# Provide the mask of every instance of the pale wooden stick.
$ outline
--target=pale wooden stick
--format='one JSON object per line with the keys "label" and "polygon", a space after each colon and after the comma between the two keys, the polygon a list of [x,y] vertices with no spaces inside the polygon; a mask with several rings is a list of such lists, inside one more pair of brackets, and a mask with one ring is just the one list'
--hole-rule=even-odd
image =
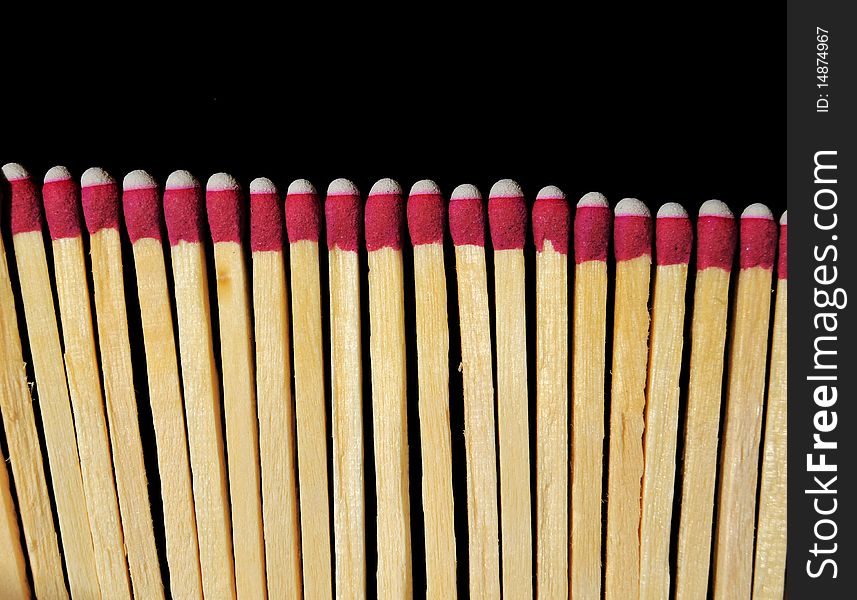
{"label": "pale wooden stick", "polygon": [[365,211],[366,245],[368,251],[370,318],[370,343],[377,509],[378,570],[378,598],[410,598],[412,594],[410,515],[408,465],[408,444],[403,273],[401,238],[403,219],[402,192],[397,182],[383,178],[370,189]]}
{"label": "pale wooden stick", "polygon": [[753,586],[753,598],[761,600],[783,598],[787,543],[787,308],[787,216],[784,212],[780,221],[779,253],[777,270],[778,276],[772,340],[765,432],[763,461],[761,475]]}
{"label": "pale wooden stick", "polygon": [[462,362],[468,499],[469,581],[471,598],[500,598],[497,486],[494,411],[494,394],[492,378],[492,360],[486,266],[484,244],[484,212],[480,192],[473,185],[460,185],[453,192],[449,208],[450,230],[455,247]]}
{"label": "pale wooden stick", "polygon": [[361,223],[361,210],[359,193],[353,183],[339,178],[329,185],[325,206],[329,265],[332,409],[334,521],[336,592],[338,598],[364,598],[366,594],[365,555],[365,515],[363,469],[361,332],[358,246]]}
{"label": "pale wooden stick", "polygon": [[236,592],[233,570],[232,541],[222,427],[218,378],[214,357],[209,306],[208,281],[204,246],[201,242],[204,210],[199,182],[187,171],[176,171],[169,176],[164,195],[164,214],[170,241],[179,336],[179,347],[192,475],[194,502],[199,541],[200,567],[204,597],[235,598]]}
{"label": "pale wooden stick", "polygon": [[[526,240],[527,208],[521,189],[516,182],[506,179],[496,183],[489,194],[488,215],[494,255],[497,377],[497,422],[499,443],[503,584],[503,595],[510,598],[531,598],[533,594],[529,448],[529,426],[526,337],[525,267],[523,248]],[[563,535],[563,547],[567,541]]]}
{"label": "pale wooden stick", "polygon": [[293,335],[296,345],[294,359],[295,395],[303,576],[305,596],[309,598],[331,598],[332,584],[329,518],[323,351],[318,239],[319,235],[319,206],[316,191],[307,180],[297,180],[289,186],[286,202],[286,220],[290,247]]}
{"label": "pale wooden stick", "polygon": [[161,239],[162,210],[156,182],[144,171],[133,171],[126,176],[123,185],[123,204],[126,226],[133,248],[139,304],[145,350],[149,395],[155,432],[162,496],[167,560],[169,565],[171,592],[175,598],[202,599],[202,592],[197,531],[183,407],[165,262]]}
{"label": "pale wooden stick", "polygon": [[[600,193],[588,193],[578,202],[574,225],[575,263],[573,312],[571,466],[571,488],[570,597],[575,598],[600,598],[602,577],[601,560],[602,536],[602,456],[603,452],[607,277],[607,255],[611,216],[607,200]],[[555,209],[542,211],[545,221],[555,213]],[[558,199],[551,202],[561,209],[565,204]],[[534,232],[537,217],[534,211]],[[545,207],[551,207],[546,198]]]}
{"label": "pale wooden stick", "polygon": [[241,243],[243,203],[239,185],[229,174],[217,173],[208,180],[206,194],[208,219],[214,247],[223,377],[223,402],[225,411],[229,478],[232,515],[236,589],[239,598],[265,598],[266,585],[257,422],[253,354],[253,343],[244,250]]}
{"label": "pale wooden stick", "polygon": [[681,371],[687,270],[692,244],[692,227],[684,208],[674,203],[667,203],[658,210],[656,222],[656,267],[653,297],[650,348],[646,394],[646,424],[644,440],[644,466],[640,531],[640,598],[656,600],[669,597],[670,585],[669,559],[679,404],[679,378]]}
{"label": "pale wooden stick", "polygon": [[776,242],[776,225],[769,210],[763,205],[753,204],[742,213],[740,231],[740,270],[735,296],[729,368],[729,379],[721,455],[721,473],[718,495],[718,517],[715,541],[714,597],[719,600],[750,597],[752,583],[753,546],[758,469],[759,443],[763,408],[772,271]]}
{"label": "pale wooden stick", "polygon": [[701,206],[697,226],[697,270],[693,306],[690,360],[683,468],[681,512],[678,536],[675,591],[677,600],[691,600],[707,596],[713,507],[725,342],[729,299],[729,281],[736,240],[734,219],[726,204],[711,199]]}
{"label": "pale wooden stick", "polygon": [[284,221],[283,206],[273,183],[260,177],[250,184],[251,238],[253,273],[253,304],[255,325],[257,402],[259,417],[259,441],[268,593],[270,598],[302,597],[300,537],[295,469],[294,410],[290,386],[291,372],[288,321],[288,299],[283,258],[283,233]]}
{"label": "pale wooden stick", "polygon": [[69,390],[74,408],[81,467],[98,573],[102,596],[110,598],[131,598],[131,592],[125,558],[125,547],[115,484],[92,321],[83,245],[80,231],[78,190],[65,167],[56,167],[47,172],[43,193],[46,214],[53,243],[54,269],[61,316]]}
{"label": "pale wooden stick", "polygon": [[[5,461],[0,466],[0,594],[4,598],[30,598],[30,590],[27,577],[24,557],[20,543],[20,534],[18,526],[16,508],[10,492],[8,474],[6,470]],[[48,590],[51,595],[43,597],[58,598],[67,597],[64,588],[54,585],[54,591]]]}
{"label": "pale wooden stick", "polygon": [[451,439],[449,417],[449,336],[447,316],[447,294],[443,247],[446,207],[438,187],[432,180],[421,180],[411,188],[407,205],[408,224],[413,247],[416,331],[422,468],[422,488],[425,540],[427,598],[434,600],[453,600],[457,597],[456,580],[456,545],[454,525],[454,501],[452,487]]}
{"label": "pale wooden stick", "polygon": [[134,595],[153,599],[164,597],[148,497],[148,487],[136,403],[124,292],[124,282],[119,229],[119,192],[115,180],[102,169],[93,168],[84,172],[81,181],[81,194],[86,224],[90,234],[90,248],[99,345],[116,482],[127,556]]}
{"label": "pale wooden stick", "polygon": [[639,541],[641,482],[643,467],[642,439],[644,426],[647,344],[649,325],[648,303],[651,257],[651,219],[647,208],[637,199],[624,199],[615,207],[614,237],[616,260],[616,285],[615,290],[608,485],[608,504],[605,577],[605,596],[607,600],[633,600],[639,595]]}
{"label": "pale wooden stick", "polygon": [[42,224],[38,193],[32,179],[20,165],[7,165],[4,170],[10,183],[11,195],[11,228],[30,347],[36,378],[36,387],[49,461],[52,485],[72,597],[77,599],[99,597],[100,591],[80,464],[78,457],[78,448],[53,300],[53,294],[42,234]]}
{"label": "pale wooden stick", "polygon": [[[3,241],[0,238],[0,404],[10,458],[33,579],[35,593],[41,597],[66,598],[63,572],[44,471],[41,450],[25,368],[17,321],[16,309]],[[11,564],[23,560],[17,535],[18,528],[9,490],[4,489],[4,507],[12,507],[10,528],[4,528],[4,534],[16,534],[4,546],[7,550],[0,554],[7,557],[0,580],[9,578],[9,594],[17,584]],[[14,170],[7,165],[4,169],[14,179]],[[4,466],[2,475],[8,489],[8,478]],[[25,586],[18,589],[27,591],[26,576]],[[5,503],[5,496],[9,496],[9,503]]]}

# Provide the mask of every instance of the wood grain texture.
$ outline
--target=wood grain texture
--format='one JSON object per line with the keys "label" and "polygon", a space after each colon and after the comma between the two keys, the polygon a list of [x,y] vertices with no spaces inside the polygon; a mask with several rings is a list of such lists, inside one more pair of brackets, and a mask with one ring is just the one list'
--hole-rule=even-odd
{"label": "wood grain texture", "polygon": [[494,392],[492,374],[492,360],[485,252],[483,246],[457,245],[455,249],[462,364],[467,475],[470,598],[500,598],[500,591],[496,451],[495,442]]}
{"label": "wood grain texture", "polygon": [[[21,546],[16,507],[10,491],[9,480],[4,460],[0,468],[0,595],[4,598],[15,598],[26,599],[31,598],[23,552]],[[54,590],[46,589],[46,598],[62,598],[67,597],[64,588],[54,585]]]}
{"label": "wood grain texture", "polygon": [[142,238],[133,244],[138,296],[146,358],[146,366],[150,401],[156,440],[159,472],[166,475],[160,478],[165,531],[165,541],[171,591],[175,598],[202,600],[202,592],[198,539],[182,397],[176,352],[172,315],[163,249],[160,240]]}
{"label": "wood grain texture", "polygon": [[300,597],[302,593],[300,533],[296,481],[294,410],[291,388],[291,374],[287,292],[283,252],[266,251],[252,253],[256,362],[257,401],[259,420],[259,445],[262,488],[262,500],[268,593],[270,598]]}

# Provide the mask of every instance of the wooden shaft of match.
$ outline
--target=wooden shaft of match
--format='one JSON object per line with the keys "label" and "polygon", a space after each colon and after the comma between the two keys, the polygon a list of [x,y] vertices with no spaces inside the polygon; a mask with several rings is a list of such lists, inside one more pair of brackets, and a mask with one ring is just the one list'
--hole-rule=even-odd
{"label": "wooden shaft of match", "polygon": [[715,543],[714,598],[719,599],[746,597],[751,593],[755,511],[758,470],[758,455],[764,391],[771,289],[771,269],[762,267],[743,268],[739,274],[734,307],[727,401],[721,456],[721,474],[718,501],[718,519]]}
{"label": "wooden shaft of match", "polygon": [[74,408],[81,467],[98,573],[102,596],[112,598],[130,598],[131,594],[125,558],[125,548],[114,477],[92,322],[82,240],[79,236],[53,240],[53,249],[56,285],[61,313],[66,365],[70,394]]}
{"label": "wooden shaft of match", "polygon": [[497,487],[494,412],[494,394],[492,378],[492,361],[485,253],[483,246],[467,245],[455,246],[461,340],[467,477],[470,594],[472,598],[500,598],[500,593]]}
{"label": "wooden shaft of match", "polygon": [[321,321],[321,302],[318,242],[302,240],[290,245],[292,296],[293,337],[297,344],[294,357],[296,414],[303,572],[305,595],[312,598],[330,598],[332,594],[332,582],[329,525],[327,453],[326,442],[323,349]]}
{"label": "wooden shaft of match", "polygon": [[644,425],[645,394],[649,316],[647,307],[649,288],[651,258],[647,254],[628,260],[619,260],[616,265],[616,282],[614,308],[614,330],[611,396],[606,573],[605,580],[605,597],[609,600],[629,600],[639,597],[639,539],[641,479],[643,474],[642,440]]}
{"label": "wooden shaft of match", "polygon": [[540,597],[559,598],[568,596],[568,467],[568,359],[567,256],[555,250],[550,240],[546,240],[536,259],[537,365],[537,442],[536,471],[537,527],[537,589]]}
{"label": "wooden shaft of match", "polygon": [[422,490],[425,525],[427,598],[443,600],[456,598],[456,546],[454,524],[454,501],[452,487],[451,437],[449,419],[449,337],[447,315],[447,295],[443,245],[439,243],[415,245],[413,252],[414,264],[420,427],[423,471]]}
{"label": "wooden shaft of match", "polygon": [[709,569],[717,454],[725,339],[727,332],[727,316],[730,273],[720,268],[707,268],[697,272],[694,295],[690,361],[682,484],[681,513],[677,545],[676,578],[676,598],[680,600],[704,597],[707,593]]}
{"label": "wooden shaft of match", "polygon": [[590,260],[576,265],[573,316],[572,436],[571,495],[571,551],[570,562],[571,598],[597,598],[601,596],[602,480],[602,464],[604,429],[604,404],[607,274],[607,263],[603,260]]}
{"label": "wooden shaft of match", "polygon": [[148,496],[148,488],[135,396],[124,292],[124,283],[119,230],[105,227],[90,237],[90,249],[99,343],[115,475],[129,568],[135,596],[150,598],[164,598]]}
{"label": "wooden shaft of match", "polygon": [[771,362],[765,430],[764,452],[761,475],[761,486],[754,569],[753,598],[770,599],[783,597],[787,542],[787,363],[787,279],[779,278],[777,287],[771,350]]}
{"label": "wooden shaft of match", "polygon": [[78,453],[78,441],[76,437],[54,305],[52,288],[41,230],[14,234],[13,240],[30,346],[36,378],[36,388],[50,467],[51,479],[72,598],[97,598],[100,592],[92,537]]}
{"label": "wooden shaft of match", "polygon": [[[67,598],[62,566],[45,476],[39,439],[33,409],[33,403],[28,385],[18,328],[15,304],[4,246],[0,238],[0,404],[12,470],[14,477],[35,592],[39,597]],[[8,558],[7,566],[18,559],[21,547],[16,538],[13,546],[7,546],[8,552],[0,553]],[[9,576],[10,583],[14,581],[13,571],[4,568],[4,573]],[[18,532],[13,510],[11,518]]]}
{"label": "wooden shaft of match", "polygon": [[[24,557],[20,542],[20,534],[18,526],[16,508],[10,490],[8,475],[4,461],[0,468],[0,595],[5,598],[27,598],[31,597]],[[53,590],[45,590],[53,595],[44,597],[57,598],[67,597],[64,587],[53,584]]]}
{"label": "wooden shaft of match", "polygon": [[225,413],[232,517],[236,588],[239,598],[264,598],[266,594],[265,564],[261,502],[260,476],[254,370],[252,350],[253,343],[244,256],[240,243],[226,241],[214,243],[223,377],[223,402]]}
{"label": "wooden shaft of match", "polygon": [[302,597],[300,535],[295,474],[295,447],[294,414],[290,384],[291,372],[288,321],[288,298],[286,286],[283,253],[278,250],[252,253],[257,377],[257,399],[259,416],[260,454],[268,593],[270,598]]}
{"label": "wooden shaft of match", "polygon": [[179,347],[193,484],[194,502],[199,541],[200,563],[204,597],[235,598],[232,544],[226,469],[222,434],[219,386],[213,351],[205,254],[203,244],[180,241],[171,248],[179,337]]}
{"label": "wooden shaft of match", "polygon": [[679,404],[679,378],[681,370],[687,264],[659,265],[656,270],[652,315],[644,446],[645,465],[642,483],[642,507],[640,529],[640,598],[656,600],[669,597],[670,586],[669,559]]}
{"label": "wooden shaft of match", "polygon": [[332,404],[334,523],[337,598],[364,598],[366,593],[365,554],[365,514],[363,469],[364,461],[363,450],[361,330],[358,253],[333,247],[329,253],[329,262]]}
{"label": "wooden shaft of match", "polygon": [[133,244],[134,257],[151,407],[156,438],[159,469],[162,474],[161,483],[167,559],[170,573],[171,591],[175,597],[202,599],[202,594],[198,540],[182,400],[169,294],[163,250],[160,240],[143,237]]}

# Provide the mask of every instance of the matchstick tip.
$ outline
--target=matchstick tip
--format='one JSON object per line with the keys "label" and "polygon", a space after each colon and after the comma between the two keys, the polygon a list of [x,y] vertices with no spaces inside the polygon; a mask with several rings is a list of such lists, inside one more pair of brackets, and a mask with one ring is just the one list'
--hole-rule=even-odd
{"label": "matchstick tip", "polygon": [[566,198],[565,194],[557,186],[549,185],[544,187],[537,193],[536,200],[565,200]]}
{"label": "matchstick tip", "polygon": [[289,242],[294,243],[302,241],[318,242],[320,234],[320,208],[316,189],[310,182],[304,179],[297,179],[290,184],[287,190],[285,206],[286,228]]}
{"label": "matchstick tip", "polygon": [[167,179],[165,189],[170,190],[190,189],[200,187],[199,181],[189,172],[185,170],[176,170],[169,175]]}
{"label": "matchstick tip", "polygon": [[42,219],[41,204],[35,184],[28,171],[21,165],[17,163],[8,163],[2,167],[3,177],[9,184],[9,215],[12,234],[41,231],[42,227]]}
{"label": "matchstick tip", "polygon": [[705,217],[717,217],[733,219],[734,218],[733,214],[727,205],[723,201],[712,199],[704,202],[701,206],[698,214],[700,218]]}
{"label": "matchstick tip", "polygon": [[485,219],[481,193],[476,186],[469,184],[463,184],[456,187],[452,193],[449,206],[449,229],[454,244],[458,246],[471,245],[485,247]]}
{"label": "matchstick tip", "polygon": [[787,211],[784,211],[780,218],[779,222],[781,226],[786,226],[787,224]]}
{"label": "matchstick tip", "polygon": [[401,187],[397,181],[389,178],[385,178],[376,182],[370,189],[369,196],[384,195],[401,195],[402,191]]}
{"label": "matchstick tip", "polygon": [[503,179],[496,182],[491,188],[489,194],[489,199],[512,198],[523,198],[523,193],[522,189],[518,183],[511,179]]}
{"label": "matchstick tip", "polygon": [[440,195],[441,193],[439,186],[432,180],[428,179],[424,179],[414,183],[410,190],[409,196],[430,195]]}
{"label": "matchstick tip", "polygon": [[359,196],[359,191],[355,184],[349,180],[344,178],[337,178],[329,184],[327,191],[327,196]]}
{"label": "matchstick tip", "polygon": [[778,227],[769,208],[763,204],[755,203],[746,208],[742,214],[740,228],[740,265],[741,269],[760,267],[764,269],[772,269],[776,252]]}
{"label": "matchstick tip", "polygon": [[277,194],[277,189],[274,183],[270,179],[263,177],[258,177],[251,181],[249,188],[251,194]]}
{"label": "matchstick tip", "polygon": [[546,186],[539,191],[532,210],[532,225],[534,242],[538,252],[543,252],[545,241],[549,241],[553,250],[562,254],[569,254],[570,215],[569,206],[564,193],[555,186]]}
{"label": "matchstick tip", "polygon": [[178,170],[170,174],[167,180],[163,197],[163,209],[170,245],[174,246],[183,241],[190,243],[198,243],[202,238],[205,208],[203,202],[199,181],[190,173],[184,170]]}
{"label": "matchstick tip", "polygon": [[526,240],[527,226],[527,207],[521,187],[514,181],[510,179],[503,179],[493,185],[489,194],[488,209],[489,227],[492,243],[495,250],[519,250],[524,248]]}
{"label": "matchstick tip", "polygon": [[773,215],[769,208],[763,204],[759,203],[754,203],[747,207],[743,212],[741,216],[742,219],[762,219],[773,220]]}
{"label": "matchstick tip", "polygon": [[240,186],[234,177],[229,174],[222,172],[211,175],[207,182],[206,187],[206,191],[235,191],[240,190]]}
{"label": "matchstick tip", "polygon": [[114,178],[104,170],[97,167],[86,169],[81,178],[81,201],[85,223],[90,234],[94,234],[104,229],[119,229],[119,200],[118,187]]}
{"label": "matchstick tip", "polygon": [[53,240],[65,238],[74,238],[80,236],[81,232],[80,221],[80,211],[81,205],[78,187],[65,166],[57,166],[47,172],[42,192],[42,198],[50,235]]}
{"label": "matchstick tip", "polygon": [[417,182],[411,188],[407,204],[407,220],[411,241],[414,246],[443,242],[445,225],[446,207],[440,189],[434,181],[426,179]]}
{"label": "matchstick tip", "polygon": [[362,205],[358,188],[349,180],[340,178],[333,181],[328,187],[325,204],[326,227],[328,248],[332,250],[336,248],[345,251],[357,252],[359,250],[361,229]]}
{"label": "matchstick tip", "polygon": [[132,244],[141,239],[147,238],[161,240],[161,223],[162,209],[156,180],[147,172],[143,170],[136,170],[127,174],[123,180],[122,206],[126,228]]}
{"label": "matchstick tip", "polygon": [[116,182],[114,178],[102,168],[98,167],[91,167],[84,172],[81,177],[81,186],[82,188],[102,185],[115,184]]}
{"label": "matchstick tip", "polygon": [[454,189],[450,198],[451,201],[460,200],[481,200],[482,196],[477,187],[471,184],[461,184]]}
{"label": "matchstick tip", "polygon": [[316,195],[317,193],[316,188],[307,179],[296,179],[288,186],[287,195]]}
{"label": "matchstick tip", "polygon": [[673,202],[669,202],[662,205],[659,209],[656,216],[658,219],[669,218],[681,218],[686,219],[688,218],[688,214],[684,207],[677,203]]}
{"label": "matchstick tip", "polygon": [[607,262],[609,241],[611,229],[611,213],[608,201],[604,195],[598,192],[589,192],[578,201],[575,213],[574,224],[574,248],[576,264],[594,261]]}
{"label": "matchstick tip", "polygon": [[659,266],[664,266],[680,264],[685,265],[689,263],[693,240],[693,232],[691,223],[687,213],[680,204],[670,202],[661,206],[657,214],[655,238],[656,254],[656,261]]}
{"label": "matchstick tip", "polygon": [[241,243],[243,224],[243,204],[240,186],[234,177],[226,173],[220,172],[211,176],[206,185],[206,208],[210,232],[213,243]]}
{"label": "matchstick tip", "polygon": [[618,217],[630,216],[643,217],[651,217],[650,211],[642,201],[634,198],[626,198],[619,201],[615,208],[615,215]]}
{"label": "matchstick tip", "polygon": [[387,247],[397,250],[401,249],[401,237],[404,213],[401,187],[397,181],[387,178],[378,181],[372,186],[366,203],[364,216],[365,238],[366,247],[369,252]]}
{"label": "matchstick tip", "polygon": [[143,189],[156,188],[157,184],[156,180],[147,172],[143,170],[135,170],[128,173],[123,180],[123,190],[127,191]]}
{"label": "matchstick tip", "polygon": [[586,194],[578,201],[577,208],[608,208],[609,204],[605,196],[598,192],[590,192]]}
{"label": "matchstick tip", "polygon": [[44,183],[50,183],[58,181],[70,180],[72,178],[69,170],[64,166],[55,166],[48,170],[44,179]]}
{"label": "matchstick tip", "polygon": [[21,165],[17,163],[7,163],[2,168],[2,172],[5,179],[9,182],[30,178],[30,175],[26,169]]}
{"label": "matchstick tip", "polygon": [[614,239],[614,250],[617,261],[631,260],[643,256],[651,256],[652,229],[651,216],[650,212],[644,203],[637,199],[631,198],[625,198],[619,202],[615,208]]}

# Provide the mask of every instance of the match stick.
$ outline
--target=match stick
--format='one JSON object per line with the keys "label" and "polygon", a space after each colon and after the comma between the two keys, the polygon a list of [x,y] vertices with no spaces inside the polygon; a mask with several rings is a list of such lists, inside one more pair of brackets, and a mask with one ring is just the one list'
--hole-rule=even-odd
{"label": "match stick", "polygon": [[640,200],[626,198],[615,206],[614,235],[614,249],[616,260],[613,345],[608,484],[608,518],[607,522],[605,596],[607,600],[628,600],[637,598],[639,593],[641,482],[643,471],[643,440],[649,315],[648,306],[651,258],[651,220],[649,211]]}
{"label": "match stick", "polygon": [[455,247],[461,344],[467,474],[470,597],[475,598],[500,598],[497,486],[492,359],[485,251],[485,218],[482,198],[476,186],[465,184],[454,189],[449,206],[449,228]]}
{"label": "match stick", "polygon": [[202,237],[205,210],[199,182],[188,171],[175,171],[168,177],[163,200],[165,221],[170,242],[179,338],[179,345],[196,519],[198,533],[200,566],[204,597],[235,598],[236,592],[233,570],[233,556],[226,469],[222,433],[219,384],[213,349],[205,250]]}
{"label": "match stick", "polygon": [[[36,378],[36,393],[41,414],[53,490],[72,598],[89,598],[100,594],[93,544],[78,453],[78,447],[56,317],[51,283],[42,234],[42,215],[38,191],[29,173],[18,164],[7,164],[2,168],[10,189],[10,223],[29,342]],[[82,429],[82,422],[76,425]]]}
{"label": "match stick", "polygon": [[269,179],[259,178],[250,183],[251,244],[253,275],[253,304],[255,328],[257,401],[259,417],[259,444],[262,487],[265,551],[269,598],[301,597],[300,535],[295,470],[294,408],[291,391],[291,373],[288,316],[288,295],[285,276],[283,249],[284,210],[276,188]]}
{"label": "match stick", "polygon": [[494,253],[497,383],[497,421],[499,441],[503,593],[508,598],[531,598],[533,593],[531,520],[526,332],[525,266],[523,249],[526,240],[527,208],[520,185],[506,178],[494,184],[489,194],[488,211],[489,225]]}
{"label": "match stick", "polygon": [[116,482],[128,563],[134,595],[149,598],[164,598],[148,496],[148,489],[133,381],[132,362],[125,304],[123,271],[119,230],[119,191],[115,180],[101,168],[90,168],[81,177],[81,198],[85,222],[90,235],[90,249],[99,346]]}
{"label": "match stick", "polygon": [[[10,490],[8,475],[4,461],[0,468],[0,524],[0,594],[5,598],[30,598],[30,591],[22,549],[20,543],[20,534],[18,526],[16,508]],[[64,586],[54,583],[51,598],[68,598]],[[62,576],[58,582],[62,584]]]}
{"label": "match stick", "polygon": [[403,273],[401,246],[404,211],[401,187],[392,179],[382,179],[374,184],[367,199],[365,211],[365,240],[368,253],[370,313],[370,344],[377,508],[378,568],[377,576],[379,598],[411,598],[412,589],[408,446]]}
{"label": "match stick", "polygon": [[787,536],[787,305],[787,213],[783,213],[780,222],[779,251],[777,265],[777,287],[771,350],[770,371],[765,426],[764,450],[761,476],[754,570],[753,599],[783,598],[784,588]]}
{"label": "match stick", "polygon": [[[41,449],[26,372],[18,326],[16,306],[3,241],[0,237],[0,409],[2,413],[8,451],[16,487],[16,492],[36,594],[42,597],[67,598],[60,555],[43,465]],[[0,552],[4,558],[0,567],[0,581],[8,581],[6,596],[17,590],[28,590],[25,573],[22,586],[13,566],[23,563],[18,535],[17,520],[8,487],[8,476],[3,466],[0,485],[4,508],[12,508],[12,513],[3,515],[1,524],[4,552]],[[3,167],[4,177],[15,180],[16,171],[11,164]],[[14,535],[9,539],[5,539],[5,534]]]}
{"label": "match stick", "polygon": [[359,248],[362,206],[358,190],[349,180],[337,179],[328,186],[325,208],[329,265],[332,411],[335,566],[337,598],[364,598],[366,593],[365,554],[365,515],[363,469],[364,460],[363,453],[362,385]]}
{"label": "match stick", "polygon": [[569,470],[568,449],[568,267],[567,263],[569,224],[569,210],[563,194],[553,186],[540,191],[533,209],[534,236],[536,241],[536,312],[537,326],[536,463],[537,589],[539,597],[564,598],[568,596],[568,474]]}
{"label": "match stick", "polygon": [[257,422],[252,335],[244,250],[242,245],[243,201],[240,187],[233,177],[224,172],[210,176],[206,186],[206,206],[214,250],[223,377],[223,403],[225,412],[228,467],[232,516],[236,590],[240,598],[265,598],[266,585]]}
{"label": "match stick", "polygon": [[149,396],[155,433],[162,495],[167,560],[169,568],[171,591],[174,597],[201,600],[202,594],[198,540],[182,398],[175,344],[171,307],[161,235],[162,208],[157,183],[147,172],[137,170],[124,177],[122,199],[126,228],[133,247],[138,296],[146,359]]}
{"label": "match stick", "polygon": [[61,315],[66,367],[70,394],[74,408],[82,475],[98,575],[102,596],[112,598],[131,598],[131,592],[125,558],[125,546],[115,485],[114,476],[92,321],[80,220],[80,205],[78,188],[65,167],[53,167],[46,175],[43,190],[43,200],[53,247],[55,279]]}
{"label": "match stick", "polygon": [[427,599],[442,600],[456,598],[456,546],[454,524],[454,501],[452,487],[452,465],[449,414],[449,334],[447,316],[447,295],[443,245],[446,216],[446,207],[439,188],[433,181],[423,180],[414,184],[410,191],[407,206],[408,227],[413,245],[416,334],[419,390],[419,409],[423,476],[422,483],[425,541]]}
{"label": "match stick", "polygon": [[752,583],[754,531],[761,426],[764,395],[772,275],[777,235],[776,224],[769,209],[761,204],[752,204],[742,213],[740,227],[740,269],[735,296],[730,354],[728,391],[720,461],[721,471],[718,500],[718,518],[715,541],[714,597],[718,599],[750,597]]}
{"label": "match stick", "polygon": [[329,522],[323,350],[319,264],[320,206],[315,188],[307,180],[296,180],[289,186],[286,201],[286,220],[290,249],[292,301],[293,338],[301,346],[294,356],[295,398],[303,576],[305,596],[309,598],[330,598],[332,594],[332,579]]}
{"label": "match stick", "polygon": [[[607,256],[612,214],[604,196],[593,192],[583,196],[577,205],[574,223],[575,279],[573,311],[571,466],[571,502],[570,585],[572,598],[600,598],[602,575],[602,463],[604,428],[604,401],[607,282]],[[565,205],[557,193],[555,200],[542,199],[544,228],[556,218],[563,219],[562,209]]]}
{"label": "match stick", "polygon": [[678,536],[675,587],[677,600],[702,598],[707,595],[708,585],[717,453],[729,293],[729,283],[736,241],[735,221],[729,208],[719,200],[709,200],[702,204],[697,223],[697,268],[693,307],[689,378],[685,427],[681,511]]}
{"label": "match stick", "polygon": [[679,379],[681,371],[687,271],[693,239],[692,226],[685,209],[676,203],[666,203],[657,212],[655,237],[656,261],[646,399],[646,414],[644,444],[644,471],[642,483],[642,505],[640,529],[640,598],[656,600],[669,597],[670,588],[669,557],[675,471],[679,397]]}

